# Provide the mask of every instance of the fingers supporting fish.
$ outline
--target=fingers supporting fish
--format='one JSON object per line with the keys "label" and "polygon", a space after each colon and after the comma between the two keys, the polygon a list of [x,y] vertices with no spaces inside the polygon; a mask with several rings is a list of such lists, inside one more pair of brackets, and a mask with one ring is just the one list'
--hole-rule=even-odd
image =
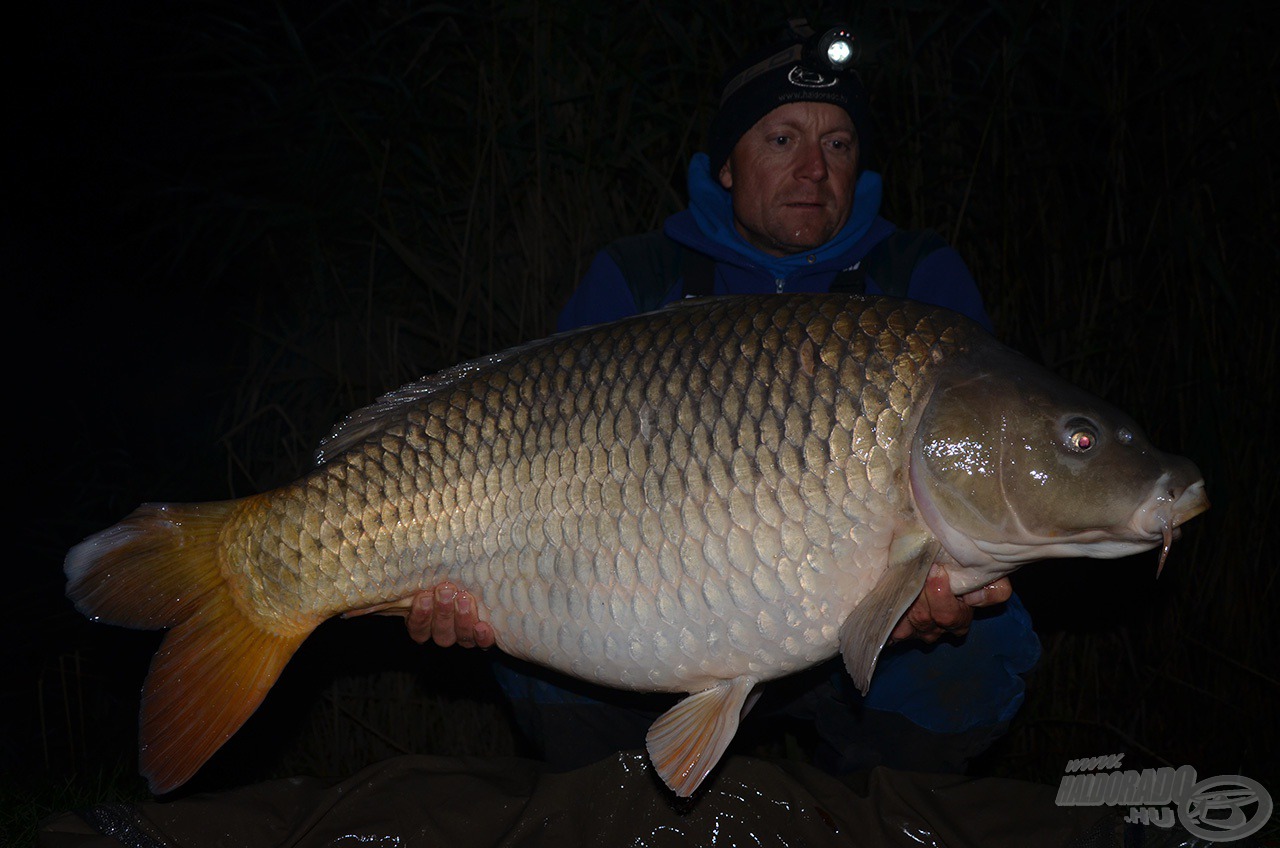
{"label": "fingers supporting fish", "polygon": [[943,566],[933,564],[924,588],[916,600],[896,625],[890,636],[889,644],[913,638],[931,645],[946,635],[963,636],[967,633],[973,619],[974,609],[1005,602],[1013,594],[1009,579],[1003,578],[959,597],[952,593],[949,579]]}
{"label": "fingers supporting fish", "polygon": [[1002,578],[978,589],[961,595],[960,599],[970,607],[979,608],[997,605],[1008,601],[1012,594],[1012,586],[1009,578]]}
{"label": "fingers supporting fish", "polygon": [[495,645],[495,635],[491,626],[482,620],[478,602],[473,594],[446,580],[431,591],[424,591],[408,599],[409,603],[405,608],[406,626],[411,639],[421,644],[431,641],[442,647],[458,646],[487,648]]}
{"label": "fingers supporting fish", "polygon": [[489,648],[495,644],[496,637],[491,625],[481,619],[479,604],[471,593],[458,587],[449,580],[432,589],[395,600],[343,613],[342,618],[352,618],[372,614],[406,618],[406,625],[410,638],[420,644],[433,642],[442,647],[453,646]]}
{"label": "fingers supporting fish", "polygon": [[[495,644],[495,635],[491,626],[480,619],[481,614],[478,602],[474,596],[465,590],[458,590],[456,597],[453,624],[454,644],[466,648],[474,647],[489,648]],[[446,644],[441,640],[449,638],[444,625],[437,621],[433,626],[433,639],[438,644]]]}

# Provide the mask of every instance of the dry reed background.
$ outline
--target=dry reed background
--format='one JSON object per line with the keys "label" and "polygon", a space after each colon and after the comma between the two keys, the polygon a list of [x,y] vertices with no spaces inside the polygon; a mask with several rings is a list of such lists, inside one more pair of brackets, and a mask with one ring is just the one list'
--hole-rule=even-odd
{"label": "dry reed background", "polygon": [[[132,772],[137,690],[155,637],[87,625],[60,598],[60,559],[68,546],[146,500],[208,499],[247,494],[294,477],[334,420],[401,381],[542,334],[595,251],[614,237],[651,228],[683,204],[684,168],[709,118],[709,89],[730,56],[771,32],[782,16],[778,4],[479,3],[466,8],[404,1],[258,4],[215,1],[74,10],[31,37],[37,94],[26,116],[32,166],[15,183],[31,203],[9,221],[31,303],[48,321],[36,359],[18,379],[37,411],[19,469],[31,505],[20,510],[19,583],[5,651],[13,675],[3,700],[14,723],[3,744],[10,821],[141,790]],[[1275,712],[1280,689],[1270,652],[1278,587],[1265,550],[1275,509],[1277,186],[1277,64],[1256,4],[915,2],[783,10],[860,26],[880,130],[879,165],[886,176],[886,215],[903,226],[939,228],[969,261],[1003,339],[1136,414],[1159,444],[1194,457],[1205,472],[1215,509],[1191,526],[1158,584],[1154,558],[1027,568],[1016,579],[1044,641],[1045,656],[1010,734],[979,765],[980,772],[1056,783],[1066,759],[1127,751],[1126,764],[1192,764],[1203,774],[1246,773],[1280,792]],[[265,707],[194,785],[206,789],[296,772],[339,775],[400,751],[493,755],[522,752],[476,656],[411,646],[393,621],[328,624],[302,651]]]}

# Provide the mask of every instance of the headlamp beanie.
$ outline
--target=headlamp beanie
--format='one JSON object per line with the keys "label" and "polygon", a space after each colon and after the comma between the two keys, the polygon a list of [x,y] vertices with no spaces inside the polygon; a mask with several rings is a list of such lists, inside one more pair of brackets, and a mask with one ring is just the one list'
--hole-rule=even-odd
{"label": "headlamp beanie", "polygon": [[796,102],[823,102],[838,105],[849,114],[858,136],[860,168],[866,168],[871,156],[872,127],[867,92],[857,74],[850,69],[837,72],[808,65],[799,55],[798,44],[791,43],[764,48],[747,55],[727,72],[718,89],[719,106],[710,124],[707,149],[712,177],[716,178],[738,140],[764,116],[779,106]]}

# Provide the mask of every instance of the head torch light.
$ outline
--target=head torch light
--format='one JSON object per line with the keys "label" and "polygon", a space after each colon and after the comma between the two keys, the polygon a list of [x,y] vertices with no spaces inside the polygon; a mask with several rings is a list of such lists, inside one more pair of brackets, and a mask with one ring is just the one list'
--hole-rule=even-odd
{"label": "head torch light", "polygon": [[824,61],[830,70],[837,72],[845,70],[857,59],[857,45],[850,30],[842,26],[832,28],[818,36],[815,47],[812,51],[813,57],[810,61],[819,64]]}
{"label": "head torch light", "polygon": [[850,29],[842,25],[833,27],[819,34],[810,27],[804,19],[793,19],[789,24],[787,36],[792,43],[738,74],[725,85],[721,95],[721,105],[746,84],[773,69],[790,64],[799,64],[814,72],[837,74],[850,68],[860,57],[860,47]]}

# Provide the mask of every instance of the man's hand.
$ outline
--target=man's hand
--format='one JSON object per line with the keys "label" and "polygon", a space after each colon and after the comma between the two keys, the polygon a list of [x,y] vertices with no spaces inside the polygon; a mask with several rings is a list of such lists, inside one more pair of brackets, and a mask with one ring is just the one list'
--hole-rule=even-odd
{"label": "man's hand", "polygon": [[1013,592],[1009,578],[1003,578],[958,598],[952,593],[945,570],[939,565],[933,564],[924,588],[916,600],[896,625],[889,637],[888,644],[914,638],[932,644],[948,633],[959,636],[966,634],[972,621],[975,609],[1006,602]]}
{"label": "man's hand", "polygon": [[406,615],[406,624],[410,637],[417,643],[432,641],[443,647],[454,645],[488,648],[495,644],[495,635],[492,627],[481,619],[481,612],[473,595],[447,581],[436,586],[433,591],[419,593],[414,597]]}

